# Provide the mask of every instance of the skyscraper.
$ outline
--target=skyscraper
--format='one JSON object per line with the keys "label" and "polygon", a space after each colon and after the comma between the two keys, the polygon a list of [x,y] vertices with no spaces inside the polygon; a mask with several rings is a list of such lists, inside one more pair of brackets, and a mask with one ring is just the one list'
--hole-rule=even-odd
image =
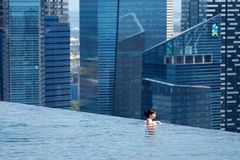
{"label": "skyscraper", "polygon": [[117,27],[118,7],[118,1],[111,0],[107,0],[99,1],[96,0],[92,1],[84,0],[80,2],[80,110],[98,113],[108,114],[112,114],[113,110],[114,90],[114,85],[115,59]]}
{"label": "skyscraper", "polygon": [[5,32],[4,41],[3,66],[3,100],[7,101],[38,105],[40,104],[40,70],[41,64],[40,66],[41,42],[42,31],[41,20],[41,4],[42,4],[40,0],[33,1],[29,0],[15,1],[17,0],[6,0],[3,6],[4,10],[4,34]]}
{"label": "skyscraper", "polygon": [[208,17],[211,17],[217,14],[221,15],[223,19],[221,34],[222,34],[222,51],[221,49],[222,57],[222,67],[221,82],[222,98],[221,96],[222,104],[221,116],[222,118],[221,129],[229,131],[240,132],[240,73],[240,23],[239,25],[240,19],[240,0],[234,0],[236,1],[228,0],[221,1],[213,0],[208,0],[208,5],[207,9]]}
{"label": "skyscraper", "polygon": [[[142,85],[141,87],[142,71],[142,53],[145,49],[146,33],[141,24],[136,18],[136,14],[130,14],[125,16],[124,16],[119,19],[119,33],[118,50],[116,58],[115,90],[115,94],[114,115],[118,116],[136,118],[140,118],[141,112],[140,114],[141,106],[141,93]],[[131,28],[130,25],[125,24],[131,24]]]}
{"label": "skyscraper", "polygon": [[[221,92],[222,94],[221,98],[222,104],[221,116],[222,118],[221,129],[231,131],[240,132],[240,93],[239,95],[240,85],[239,81],[240,79],[240,63],[239,65],[240,41],[239,35],[240,29],[239,24],[240,18],[239,14],[240,8],[240,0],[231,1],[233,0],[220,0],[222,1],[216,0],[198,0],[198,3],[205,3],[205,8],[201,11],[192,9],[192,12],[196,12],[193,14],[198,14],[198,17],[201,17],[202,14],[207,13],[207,19],[217,14],[221,15],[223,21],[221,25],[222,45],[221,53],[222,57],[222,62],[221,69],[222,67],[221,82]],[[183,16],[182,16],[185,23],[191,23],[186,19],[191,15],[184,6],[186,0],[183,3],[183,9],[182,7]],[[191,26],[185,25],[181,26],[187,28]],[[194,8],[191,4],[190,8]]]}
{"label": "skyscraper", "polygon": [[42,75],[44,79],[43,96],[42,98],[43,106],[49,107],[60,108],[70,108],[70,28],[68,18],[68,5],[67,1],[63,0],[47,0],[45,4],[45,16],[44,20],[45,24],[45,33],[44,37],[45,47],[43,59],[45,60],[43,64],[44,68]]}
{"label": "skyscraper", "polygon": [[221,43],[220,28],[221,20],[221,16],[216,16],[189,29],[177,36],[167,41],[162,43],[143,53],[143,64],[142,68],[143,78],[142,109],[144,110],[152,106],[158,111],[160,118],[168,122],[193,126],[218,129],[220,128],[220,110],[221,106],[220,101],[220,91],[221,55],[220,57]]}
{"label": "skyscraper", "polygon": [[181,31],[184,31],[189,28],[200,23],[201,22],[207,19],[207,14],[206,10],[207,6],[207,1],[205,0],[182,0],[182,5],[181,22]]}
{"label": "skyscraper", "polygon": [[174,35],[173,30],[173,0],[167,0],[167,10],[166,8],[167,14],[167,22],[166,20],[167,24],[167,39],[171,39],[169,38],[173,37],[173,33]]}
{"label": "skyscraper", "polygon": [[[156,110],[158,114],[157,118],[163,122],[171,123],[175,124],[184,125],[195,127],[206,128],[212,128],[211,103],[211,87],[206,86],[194,85],[180,85],[159,80],[145,78],[147,79],[143,79],[143,96],[142,101],[144,106],[142,113],[146,110],[151,106]],[[146,115],[142,115],[144,119]]]}
{"label": "skyscraper", "polygon": [[2,79],[3,78],[2,71],[3,67],[2,64],[3,48],[3,34],[4,36],[3,27],[3,8],[2,4],[3,6],[3,2],[4,1],[0,0],[0,101],[1,101],[3,97],[1,96],[3,95],[2,90],[3,92]]}
{"label": "skyscraper", "polygon": [[44,0],[34,1],[26,0],[24,1],[8,0],[3,4],[3,21],[4,41],[2,61],[4,66],[3,71],[3,100],[28,104],[41,105],[49,107],[53,107],[70,108],[70,30],[67,11],[67,2],[64,0]]}
{"label": "skyscraper", "polygon": [[61,108],[70,108],[70,29],[68,21],[60,16],[58,15],[49,15],[45,17],[45,53],[44,57],[45,75],[44,74],[45,80],[45,84],[44,90],[45,99],[44,97],[45,102],[44,106],[48,107]]}
{"label": "skyscraper", "polygon": [[[167,13],[166,9],[167,5],[165,0],[163,1],[152,0],[148,1],[143,0],[135,1],[120,0],[116,1],[111,0],[93,1],[82,0],[80,3],[80,49],[80,59],[81,63],[80,70],[80,110],[105,114],[119,114],[114,111],[115,107],[119,108],[122,106],[116,106],[119,101],[117,101],[117,95],[121,95],[116,92],[116,85],[121,90],[118,85],[125,87],[121,84],[123,77],[115,74],[123,73],[116,67],[120,67],[119,63],[124,63],[123,59],[124,55],[122,53],[127,53],[129,59],[125,59],[125,65],[129,65],[130,70],[133,60],[134,53],[147,49],[165,40],[167,36],[166,31],[167,22],[166,21]],[[127,41],[135,46],[128,48]],[[139,46],[138,41],[144,42]],[[127,81],[130,80],[125,77]]]}

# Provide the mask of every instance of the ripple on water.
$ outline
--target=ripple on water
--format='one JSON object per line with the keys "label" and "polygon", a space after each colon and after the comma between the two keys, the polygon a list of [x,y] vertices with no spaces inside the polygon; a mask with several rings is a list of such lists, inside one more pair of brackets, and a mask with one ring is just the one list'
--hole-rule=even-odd
{"label": "ripple on water", "polygon": [[10,124],[5,127],[12,128],[24,127],[28,127],[28,125],[23,123],[19,123],[15,124]]}
{"label": "ripple on water", "polygon": [[30,142],[29,138],[21,138],[13,137],[15,138],[10,138],[0,139],[0,142],[10,143],[14,143],[25,142]]}

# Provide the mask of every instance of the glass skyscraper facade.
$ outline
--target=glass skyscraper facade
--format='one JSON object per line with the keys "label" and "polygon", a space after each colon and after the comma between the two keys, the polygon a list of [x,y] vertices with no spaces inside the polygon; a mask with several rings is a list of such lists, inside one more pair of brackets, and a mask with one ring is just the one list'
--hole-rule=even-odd
{"label": "glass skyscraper facade", "polygon": [[191,27],[200,23],[207,19],[207,14],[206,10],[207,6],[207,1],[205,0],[182,0],[182,4],[181,19],[181,31],[184,31]]}
{"label": "glass skyscraper facade", "polygon": [[119,31],[123,36],[125,31],[130,31],[124,28],[126,23],[132,23],[132,36],[125,38],[120,39],[118,43],[118,52],[116,62],[117,62],[116,69],[115,95],[114,115],[126,117],[136,118],[140,118],[141,104],[141,95],[142,63],[142,53],[145,48],[145,32],[140,24],[136,22],[137,23],[132,22],[133,18],[131,14],[121,19],[120,24],[121,28]]}
{"label": "glass skyscraper facade", "polygon": [[64,108],[70,108],[70,29],[68,19],[68,15],[67,0],[8,0],[0,6],[3,11],[0,16],[2,29],[4,33],[3,37],[0,41],[4,40],[3,47],[2,61],[1,62],[4,67],[1,69],[3,77],[3,91],[2,95],[4,101],[16,102],[28,104],[41,105],[49,107]]}
{"label": "glass skyscraper facade", "polygon": [[[221,16],[216,16],[195,26],[175,37],[154,47],[143,54],[143,63],[142,68],[143,78],[152,80],[159,90],[155,91],[154,87],[144,86],[143,82],[142,105],[143,110],[152,106],[155,106],[157,110],[163,114],[168,111],[165,109],[171,110],[175,108],[178,108],[179,113],[185,113],[181,110],[188,108],[191,115],[200,114],[201,116],[205,115],[205,121],[196,118],[204,118],[202,117],[195,117],[196,122],[203,123],[211,118],[211,128],[218,129],[220,128],[220,110],[221,106],[220,101],[220,76],[221,70],[220,66],[221,62],[221,56],[220,52],[221,48],[221,37],[220,33],[221,21]],[[196,87],[197,85],[200,90],[193,101],[191,97],[193,93],[198,93]],[[180,120],[176,116],[174,121],[172,118],[171,122],[176,123]],[[185,122],[188,122],[192,117],[185,116]],[[164,103],[164,100],[171,101],[167,104]],[[211,115],[209,115],[209,107],[211,110]],[[157,99],[155,98],[159,96],[163,98]],[[199,113],[203,110],[203,115]],[[176,102],[174,97],[178,99]],[[209,102],[209,98],[210,96],[210,105]],[[183,98],[180,101],[179,98]]]}
{"label": "glass skyscraper facade", "polygon": [[3,94],[2,91],[3,93],[2,78],[3,78],[2,71],[3,67],[2,64],[3,48],[3,37],[4,39],[3,35],[4,37],[3,26],[3,2],[4,1],[0,0],[0,102],[2,99]]}
{"label": "glass skyscraper facade", "polygon": [[[150,48],[159,43],[165,40],[167,35],[166,31],[167,21],[166,22],[167,14],[167,0],[160,1],[158,0],[153,0],[147,1],[143,0],[133,1],[124,0],[120,0],[119,3],[119,18],[121,18],[130,14],[134,14],[136,18],[134,19],[139,21],[140,25],[142,25],[142,28],[145,32],[145,49],[146,49]],[[127,28],[132,26],[134,22],[130,23],[124,23],[123,21],[121,26],[126,28],[121,29],[126,31],[124,32],[128,32],[129,28]],[[118,31],[118,37],[121,37],[120,33]],[[131,34],[127,35],[131,37]],[[123,25],[127,25],[128,26],[123,26]],[[122,28],[118,28],[119,30]],[[145,6],[143,7],[140,6]],[[119,38],[118,41],[120,40]]]}
{"label": "glass skyscraper facade", "polygon": [[44,76],[45,80],[44,85],[45,83],[44,92],[45,97],[44,106],[48,107],[61,108],[70,108],[70,29],[69,22],[63,17],[56,15],[49,15],[45,17],[45,43],[44,68],[44,72],[45,72]]}
{"label": "glass skyscraper facade", "polygon": [[174,13],[173,8],[173,2],[174,4],[173,0],[167,0],[167,39],[168,39],[172,38],[174,34],[173,27],[174,23],[173,25],[173,11]]}
{"label": "glass skyscraper facade", "polygon": [[[170,123],[190,126],[194,127],[207,128],[211,128],[211,99],[210,95],[211,91],[211,88],[206,86],[190,85],[178,85],[165,82],[158,80],[148,79],[144,79],[143,82],[143,101],[142,99],[143,106],[146,106],[145,111],[150,107],[147,106],[152,106],[157,112],[157,116],[162,122],[166,122]],[[141,115],[144,117],[146,115]]]}
{"label": "glass skyscraper facade", "polygon": [[3,31],[0,31],[0,101],[3,100],[3,87],[2,84],[3,86],[2,80],[3,82],[2,78],[3,79],[2,69],[3,70],[2,62],[3,50],[3,41],[4,35]]}
{"label": "glass skyscraper facade", "polygon": [[115,57],[117,38],[116,40],[117,31],[118,9],[119,1],[107,0],[99,1],[95,1],[81,0],[80,3],[80,57],[80,110],[111,115],[113,113],[114,93],[114,85],[115,63]]}
{"label": "glass skyscraper facade", "polygon": [[[222,1],[216,0],[199,0],[199,3],[205,3],[205,9],[201,11],[195,12],[200,17],[202,13],[207,13],[207,18],[220,14],[223,20],[221,25],[222,31],[221,33],[222,37],[222,47],[221,51],[222,57],[222,62],[221,69],[222,67],[221,80],[221,90],[222,94],[221,99],[222,106],[221,115],[222,118],[221,129],[231,131],[240,132],[240,99],[239,92],[240,88],[239,77],[240,72],[239,69],[240,63],[239,65],[240,42],[239,35],[240,29],[239,24],[240,18],[239,14],[240,8],[240,0],[231,1],[233,0],[220,0]],[[185,12],[186,14],[185,18],[191,15],[187,13],[187,8],[182,8],[182,12]],[[185,19],[186,23],[189,23],[187,19]],[[191,5],[190,8],[194,8]],[[191,11],[194,12],[194,10]]]}
{"label": "glass skyscraper facade", "polygon": [[222,55],[222,65],[221,84],[222,98],[221,96],[222,104],[221,118],[222,117],[221,129],[229,131],[240,132],[240,73],[240,23],[239,25],[240,19],[240,0],[234,0],[236,1],[228,0],[224,0],[220,1],[214,0],[208,0],[208,7],[207,9],[208,17],[211,17],[217,14],[221,15],[223,19],[222,26],[222,47],[221,51]]}
{"label": "glass skyscraper facade", "polygon": [[40,61],[39,57],[41,50],[40,40],[41,32],[41,6],[41,2],[38,0],[33,1],[33,0],[8,0],[3,4],[4,10],[4,31],[6,35],[4,41],[3,66],[3,99],[6,101],[17,102],[21,103],[39,105],[40,79]]}
{"label": "glass skyscraper facade", "polygon": [[45,47],[44,51],[43,62],[44,69],[42,72],[42,77],[44,80],[43,84],[42,93],[43,97],[42,98],[43,106],[57,108],[61,108],[70,109],[70,26],[68,16],[68,2],[65,0],[45,0],[45,11],[44,22],[45,30],[44,39]]}
{"label": "glass skyscraper facade", "polygon": [[[121,1],[120,6],[119,30],[118,33],[118,49],[116,61],[116,73],[115,80],[116,78],[115,89],[115,98],[114,115],[125,117],[137,118],[141,118],[141,91],[142,87],[141,83],[142,75],[142,53],[146,50],[163,41],[167,39],[168,34],[167,30],[172,31],[168,27],[167,17],[171,14],[168,15],[168,9],[167,11],[168,4],[170,9],[170,5],[165,1],[160,2],[154,1],[145,1],[141,0],[136,2],[125,1]],[[139,7],[142,5],[146,7],[146,8]]]}
{"label": "glass skyscraper facade", "polygon": [[[121,108],[130,108],[127,101],[126,106],[120,106],[120,99],[123,99],[130,94],[120,94],[124,90],[126,92],[131,85],[127,86],[126,81],[129,80],[131,73],[134,73],[133,68],[134,63],[141,64],[139,60],[140,54],[143,51],[166,39],[166,1],[161,1],[153,0],[147,1],[143,0],[137,1],[131,1],[123,0],[115,1],[111,0],[93,1],[81,0],[80,3],[80,56],[80,110],[104,114],[115,115],[119,115]],[[119,75],[122,73],[121,68],[122,64],[126,65],[124,69],[129,74]],[[135,73],[136,78],[140,77]],[[139,61],[137,62],[133,59],[135,58]],[[138,116],[140,116],[140,112],[139,110]],[[117,97],[122,95],[124,97]],[[141,46],[137,43],[140,42]]]}

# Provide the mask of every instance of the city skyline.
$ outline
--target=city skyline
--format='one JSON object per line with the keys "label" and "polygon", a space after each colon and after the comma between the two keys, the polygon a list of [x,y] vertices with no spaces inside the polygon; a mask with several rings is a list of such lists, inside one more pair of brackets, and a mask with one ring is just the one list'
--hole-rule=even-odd
{"label": "city skyline", "polygon": [[[225,1],[207,0],[202,1],[198,0],[183,0],[183,5],[182,18],[181,25],[182,31],[194,26],[195,25],[200,22],[210,18],[216,15],[221,14],[222,19],[221,28],[222,45],[221,50],[221,56],[222,60],[221,69],[221,104],[222,104],[220,113],[221,115],[221,129],[223,130],[239,132],[240,130],[240,102],[239,91],[240,85],[239,81],[240,67],[239,61],[240,45],[239,34],[240,28],[238,23],[240,19],[239,12],[240,0],[236,1],[226,0]],[[213,26],[213,30],[219,30],[219,27]],[[218,107],[213,107],[216,109]],[[215,35],[215,33],[212,34]]]}
{"label": "city skyline", "polygon": [[[195,81],[191,78],[208,78],[209,67],[202,69],[206,57],[208,65],[213,62],[212,54],[217,51],[221,60],[220,74],[216,73],[216,78],[210,82],[217,83],[220,78],[220,88],[216,88],[216,93],[209,93],[206,89],[203,93],[212,98],[210,108],[211,108],[212,128],[240,132],[240,104],[239,91],[240,87],[239,70],[239,18],[240,0],[234,1],[228,0],[221,2],[214,0],[151,0],[147,1],[143,0],[134,1],[120,0],[93,1],[87,0],[55,0],[41,1],[37,4],[29,2],[26,6],[18,3],[13,0],[8,0],[5,5],[1,0],[2,24],[0,28],[1,73],[0,84],[0,94],[1,100],[20,103],[38,105],[57,108],[69,108],[61,102],[70,102],[70,81],[78,84],[77,89],[80,110],[90,112],[134,118],[139,118],[142,111],[138,110],[143,98],[151,98],[147,95],[142,96],[143,79],[152,79],[157,81],[160,92],[156,92],[157,97],[164,93],[161,88],[168,89],[176,88],[185,90],[185,88],[160,85],[161,82],[176,85],[194,85]],[[81,52],[79,80],[70,79],[70,32],[71,34],[71,47],[76,40],[82,44],[73,46],[77,54],[71,54],[79,56]],[[156,53],[169,55],[161,55],[157,64],[151,65],[158,54],[154,54],[148,61],[150,65],[149,75],[143,76],[144,71],[148,66],[144,66],[142,53],[164,43],[165,47],[159,47]],[[204,25],[202,29],[192,29],[220,14],[222,21],[209,25]],[[188,67],[189,71],[182,68],[187,61],[191,61],[195,62],[193,67],[199,67],[199,73],[188,79],[189,73],[195,73],[194,68]],[[217,45],[208,43],[211,38],[220,41],[221,47],[219,52]],[[201,55],[199,48],[203,50],[208,55]],[[178,81],[179,76],[187,81]],[[149,102],[146,107],[155,107]],[[173,22],[176,29],[173,35]],[[71,13],[71,21],[69,21],[69,13]],[[196,40],[193,45],[190,40]],[[190,37],[194,30],[194,37]],[[206,105],[200,104],[202,108]],[[200,43],[202,39],[206,40]],[[200,77],[200,73],[204,74]]]}
{"label": "city skyline", "polygon": [[[157,110],[160,116],[160,120],[164,120],[166,122],[191,126],[196,126],[205,128],[220,129],[220,62],[221,36],[212,36],[212,30],[210,29],[213,25],[220,26],[221,22],[221,16],[216,16],[199,24],[171,39],[161,43],[156,47],[143,53],[143,65],[142,69],[143,79],[142,113],[150,106]],[[205,44],[207,40],[208,45]]]}
{"label": "city skyline", "polygon": [[0,11],[3,15],[0,27],[0,33],[1,65],[1,79],[0,77],[1,100],[6,101],[27,104],[38,105],[47,107],[64,108],[70,108],[70,61],[69,57],[70,53],[70,29],[68,19],[67,4],[59,0],[57,7],[54,0],[49,0],[46,6],[40,0],[39,3],[31,2],[25,0],[21,1],[23,3],[17,3],[13,0],[8,0],[2,7],[2,1],[0,1]]}
{"label": "city skyline", "polygon": [[[79,11],[79,1],[81,0],[69,0],[69,9],[70,13],[72,11]],[[173,0],[174,4],[174,12],[178,12],[179,11],[180,13],[181,9],[181,0]]]}
{"label": "city skyline", "polygon": [[[167,39],[167,25],[170,24],[166,21],[171,21],[171,16],[167,17],[167,10],[170,10],[169,0],[158,1],[154,0],[145,1],[145,0],[134,1],[122,0],[118,2],[114,0],[110,1],[92,1],[85,0],[81,1],[80,10],[80,51],[80,62],[80,77],[80,110],[103,114],[124,116],[129,117],[127,114],[131,112],[130,118],[140,118],[140,95],[141,85],[139,86],[141,79],[141,53],[144,51]],[[129,65],[124,66],[125,62]],[[118,113],[114,113],[116,109]],[[168,31],[171,31],[170,26]]]}

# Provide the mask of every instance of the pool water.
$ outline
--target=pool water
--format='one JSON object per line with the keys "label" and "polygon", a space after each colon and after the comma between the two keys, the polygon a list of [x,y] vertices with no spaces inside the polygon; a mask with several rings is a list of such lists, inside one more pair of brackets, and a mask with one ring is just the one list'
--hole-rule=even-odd
{"label": "pool water", "polygon": [[164,124],[154,127],[146,127],[142,120],[131,119],[93,114],[41,107],[3,102],[0,102],[0,160],[53,160],[53,159],[60,160],[113,160],[117,159],[124,160],[144,160],[148,159],[153,160],[178,160],[201,160],[240,160],[240,134],[213,130],[202,129],[176,125],[168,124]]}

